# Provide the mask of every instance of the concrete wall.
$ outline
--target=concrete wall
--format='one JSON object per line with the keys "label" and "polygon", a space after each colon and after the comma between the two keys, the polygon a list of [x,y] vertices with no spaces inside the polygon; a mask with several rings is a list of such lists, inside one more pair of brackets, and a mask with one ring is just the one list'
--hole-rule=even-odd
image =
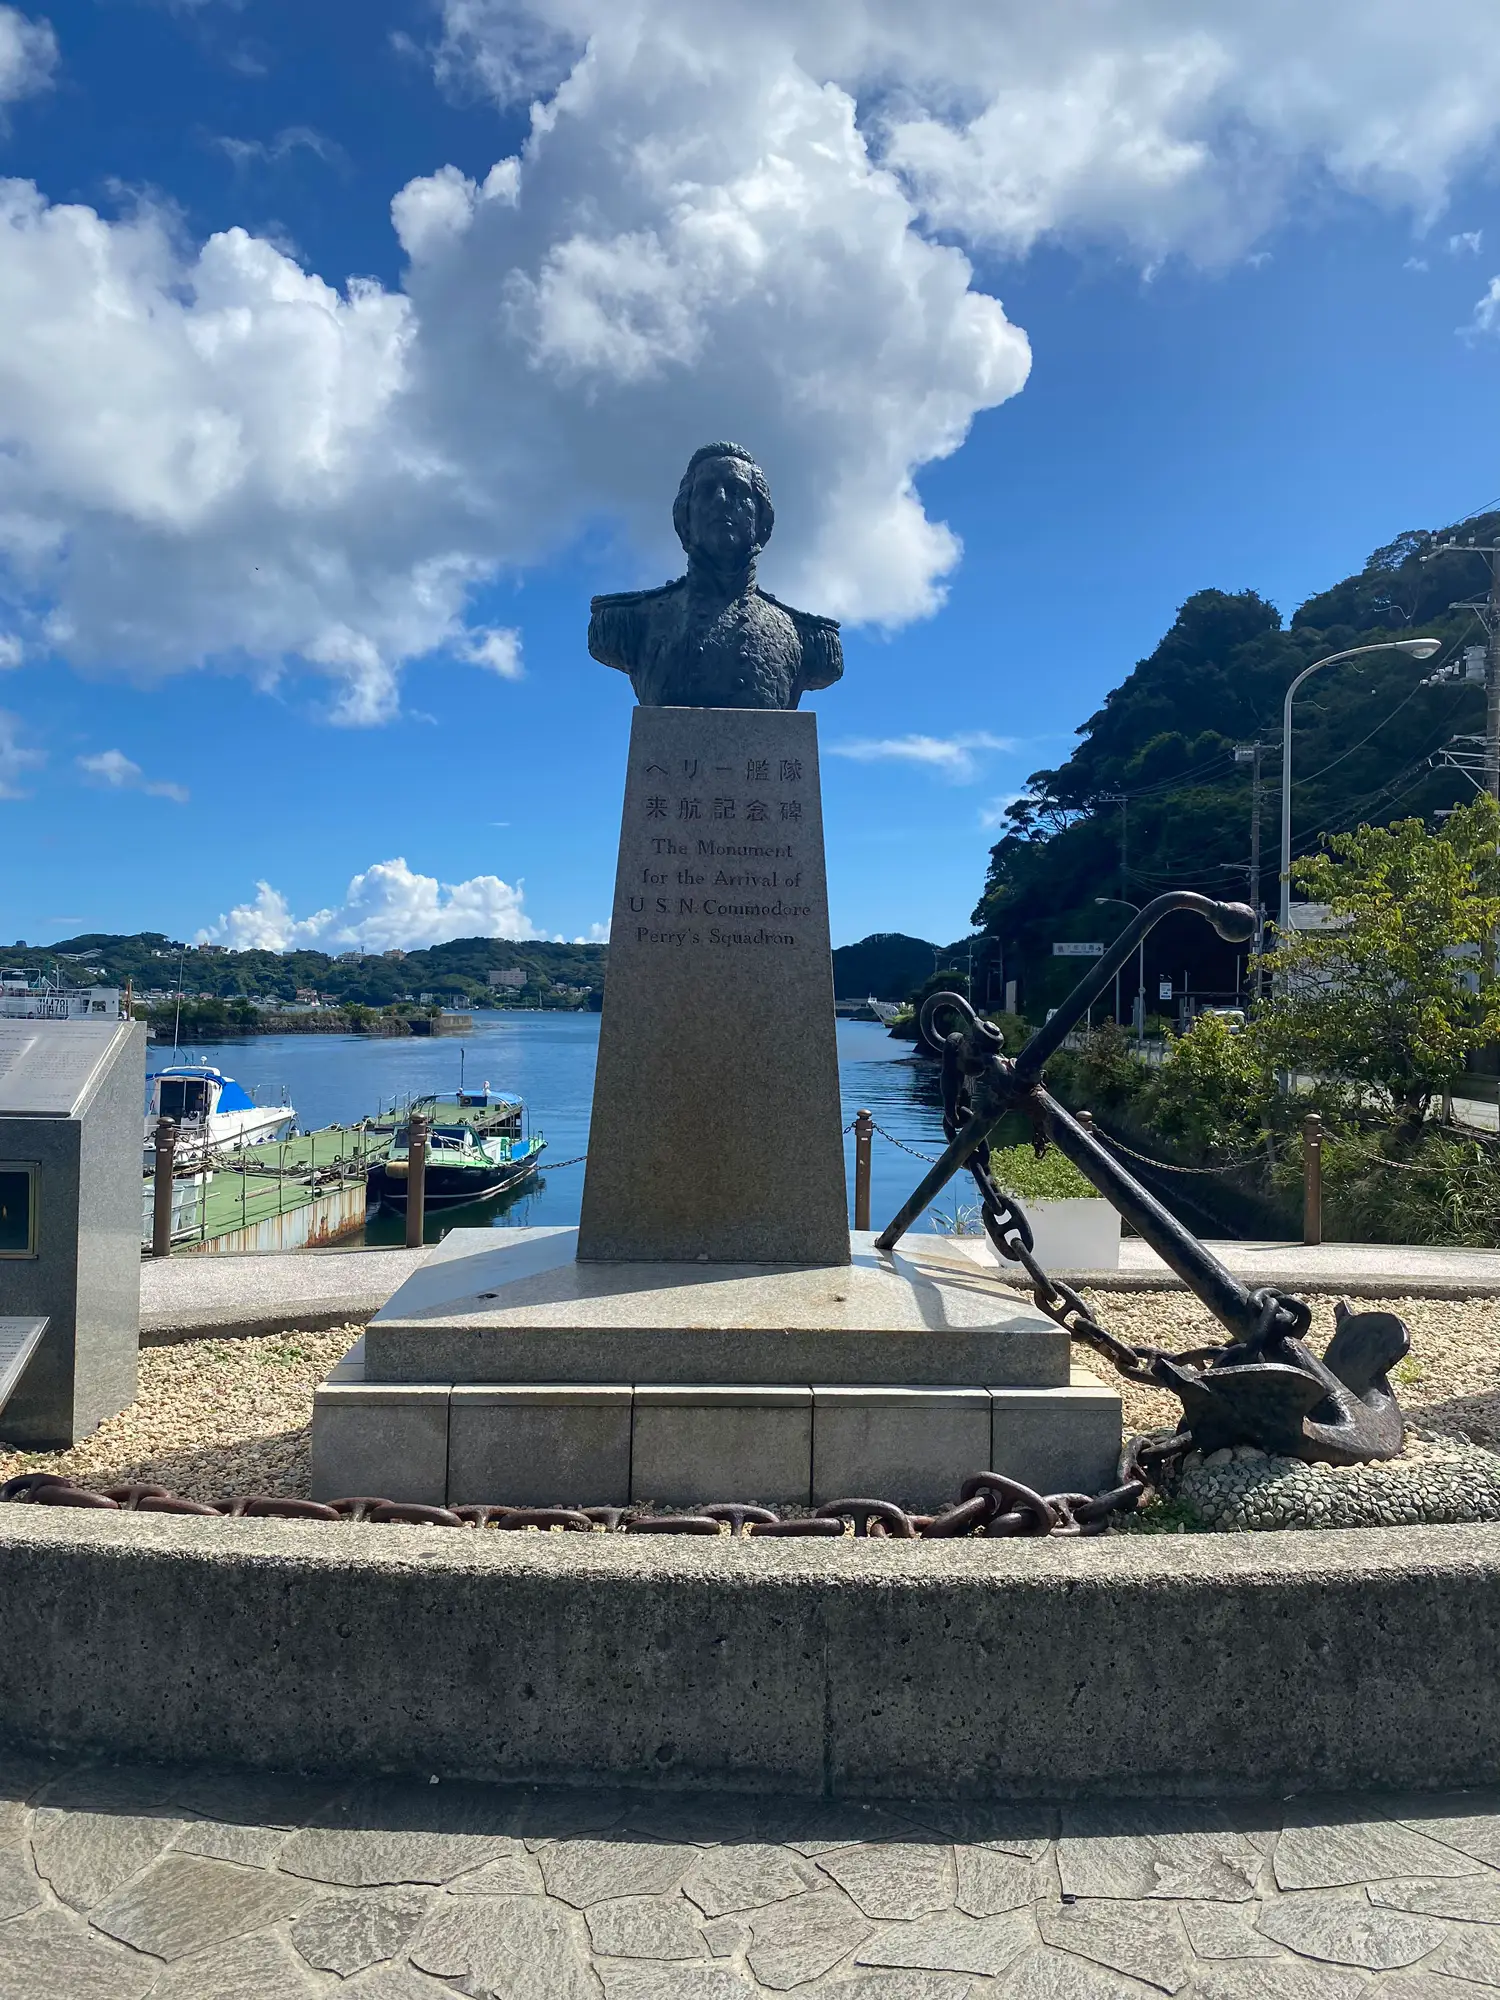
{"label": "concrete wall", "polygon": [[0,1310],[13,1314],[44,1313],[50,1316],[48,1332],[6,1408],[0,1431],[8,1443],[33,1448],[70,1444],[133,1401],[136,1389],[140,1283],[139,1214],[145,1028],[139,1023],[122,1035],[76,1119],[37,1115],[0,1117],[0,1158],[40,1162],[37,1257],[0,1262]]}
{"label": "concrete wall", "polygon": [[0,1506],[1,1732],[10,1742],[261,1765],[742,1788],[840,1795],[1047,1796],[1273,1793],[1388,1785],[1434,1787],[1500,1780],[1500,1526],[1047,1544],[740,1542],[111,1516]]}

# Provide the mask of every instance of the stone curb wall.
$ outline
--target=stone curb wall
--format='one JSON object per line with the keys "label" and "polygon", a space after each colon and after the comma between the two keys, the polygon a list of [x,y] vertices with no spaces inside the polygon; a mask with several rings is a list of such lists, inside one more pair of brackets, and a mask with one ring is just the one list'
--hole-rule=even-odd
{"label": "stone curb wall", "polygon": [[0,1735],[15,1744],[287,1768],[765,1790],[834,1796],[1109,1798],[1459,1785],[1500,1780],[1500,1525],[1241,1537],[1168,1537],[1074,1543],[736,1542],[124,1516],[13,1506],[0,1509]]}

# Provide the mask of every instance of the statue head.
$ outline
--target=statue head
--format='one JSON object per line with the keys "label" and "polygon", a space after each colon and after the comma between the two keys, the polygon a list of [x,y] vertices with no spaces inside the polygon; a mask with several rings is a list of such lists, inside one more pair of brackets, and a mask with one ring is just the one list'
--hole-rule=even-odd
{"label": "statue head", "polygon": [[774,525],[774,511],[766,478],[752,456],[737,444],[720,441],[699,448],[689,461],[673,505],[673,525],[686,553],[715,569],[738,568],[750,563],[769,539]]}

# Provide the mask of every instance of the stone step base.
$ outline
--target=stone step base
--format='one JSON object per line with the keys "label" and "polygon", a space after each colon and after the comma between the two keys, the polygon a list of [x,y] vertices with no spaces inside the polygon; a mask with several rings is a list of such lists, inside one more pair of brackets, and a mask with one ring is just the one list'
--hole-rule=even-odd
{"label": "stone step base", "polygon": [[313,1494],[321,1499],[366,1493],[421,1504],[696,1504],[721,1499],[807,1506],[857,1494],[927,1509],[954,1500],[961,1480],[981,1468],[997,1469],[1041,1491],[1096,1491],[1114,1483],[1121,1442],[1121,1398],[1084,1368],[1075,1367],[1067,1387],[694,1384],[397,1384],[365,1381],[362,1341],[315,1392],[312,1440]]}

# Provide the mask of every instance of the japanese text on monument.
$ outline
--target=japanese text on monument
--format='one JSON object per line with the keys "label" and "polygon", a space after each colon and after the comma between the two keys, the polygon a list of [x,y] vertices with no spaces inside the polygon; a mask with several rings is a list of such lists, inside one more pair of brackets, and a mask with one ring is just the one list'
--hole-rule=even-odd
{"label": "japanese text on monument", "polygon": [[826,929],[826,911],[807,899],[800,853],[806,784],[803,759],[750,757],[728,761],[708,755],[644,764],[639,774],[644,791],[638,826],[626,830],[641,857],[633,871],[622,871],[616,922],[640,944],[673,950],[755,948],[796,949],[805,942],[804,921],[817,917]]}

